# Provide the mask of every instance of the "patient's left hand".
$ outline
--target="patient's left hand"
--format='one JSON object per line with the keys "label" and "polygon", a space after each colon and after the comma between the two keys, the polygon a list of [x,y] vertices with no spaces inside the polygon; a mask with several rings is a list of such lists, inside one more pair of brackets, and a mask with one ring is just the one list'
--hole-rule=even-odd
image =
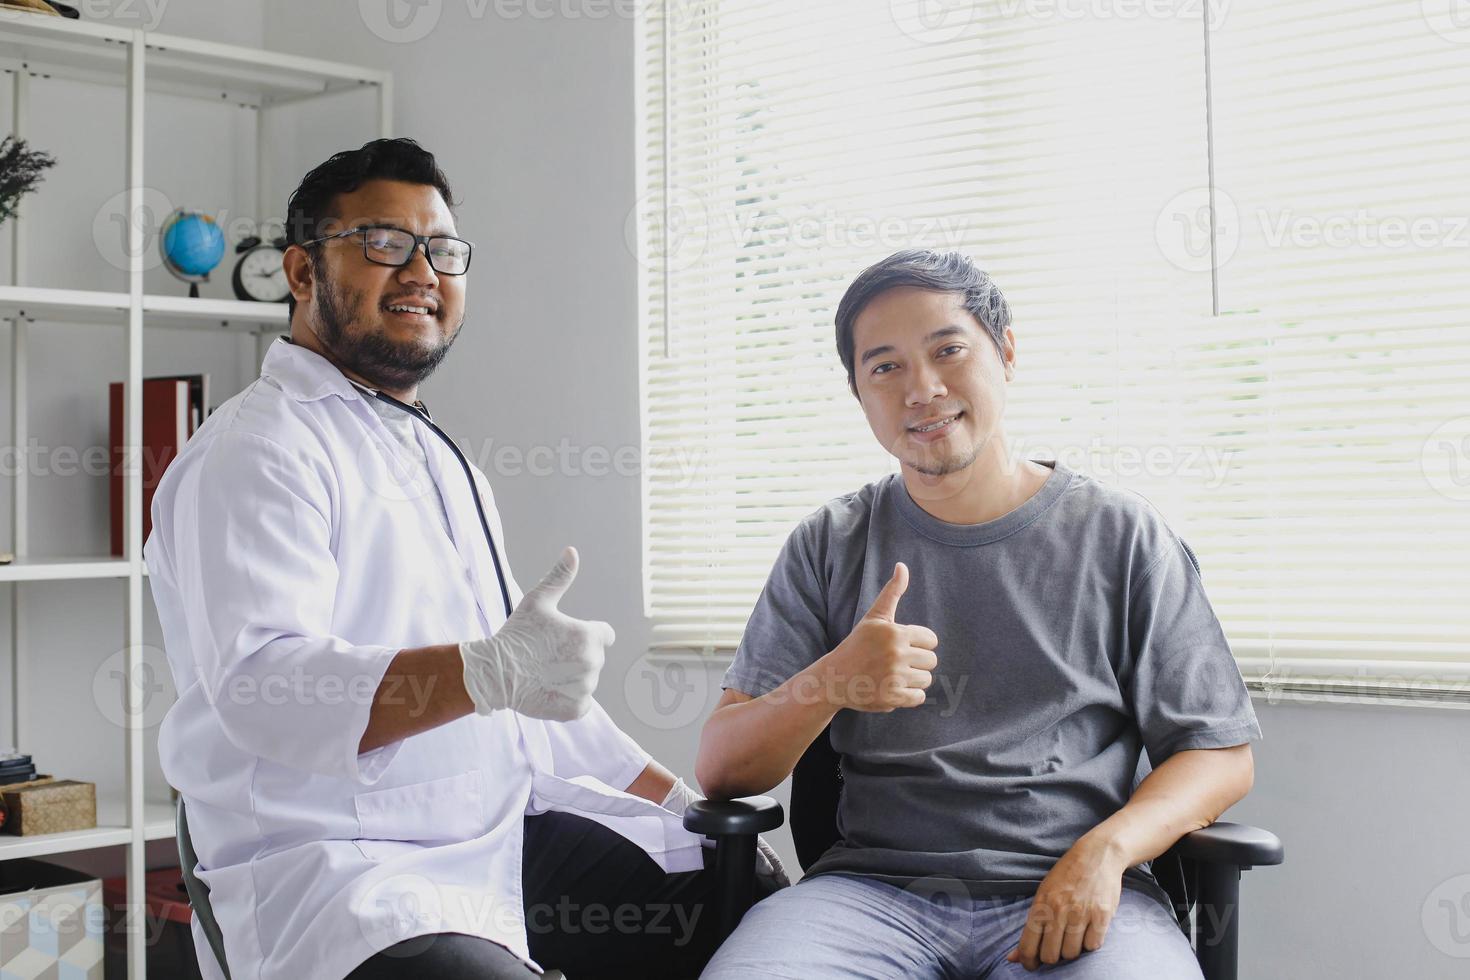
{"label": "patient's left hand", "polygon": [[1075,959],[1084,952],[1100,948],[1120,900],[1124,867],[1120,860],[1106,845],[1082,838],[1055,865],[1040,885],[1017,946],[1006,958],[1012,962],[1018,962],[1030,972],[1042,965]]}

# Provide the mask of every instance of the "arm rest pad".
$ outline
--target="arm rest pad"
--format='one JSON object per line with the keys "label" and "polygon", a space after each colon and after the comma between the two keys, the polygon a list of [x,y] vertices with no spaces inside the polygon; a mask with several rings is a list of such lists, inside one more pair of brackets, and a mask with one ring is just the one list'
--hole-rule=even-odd
{"label": "arm rest pad", "polygon": [[1284,848],[1279,838],[1271,832],[1248,825],[1225,822],[1216,822],[1208,827],[1187,834],[1177,842],[1172,849],[1183,857],[1202,862],[1235,865],[1244,868],[1282,864],[1284,858]]}
{"label": "arm rest pad", "polygon": [[777,800],[764,796],[754,796],[728,801],[701,800],[690,804],[683,815],[683,827],[689,831],[711,837],[738,835],[752,835],[776,829],[784,823],[784,812]]}

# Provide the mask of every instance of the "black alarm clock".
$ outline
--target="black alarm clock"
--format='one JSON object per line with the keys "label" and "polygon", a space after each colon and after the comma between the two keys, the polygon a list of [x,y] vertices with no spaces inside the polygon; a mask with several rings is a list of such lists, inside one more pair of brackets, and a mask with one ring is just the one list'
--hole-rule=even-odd
{"label": "black alarm clock", "polygon": [[291,293],[283,265],[284,251],[287,243],[283,237],[264,244],[259,237],[250,236],[241,240],[235,248],[240,257],[233,271],[232,282],[234,293],[241,300],[265,302],[284,302]]}

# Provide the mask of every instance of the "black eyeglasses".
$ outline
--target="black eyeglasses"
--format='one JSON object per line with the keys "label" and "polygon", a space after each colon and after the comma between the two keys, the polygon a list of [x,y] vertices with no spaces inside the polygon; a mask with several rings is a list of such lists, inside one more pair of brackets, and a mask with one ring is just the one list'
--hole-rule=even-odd
{"label": "black eyeglasses", "polygon": [[448,236],[420,236],[405,230],[389,226],[360,226],[331,235],[300,243],[304,247],[361,233],[364,256],[368,261],[391,267],[402,267],[411,262],[420,244],[424,245],[424,253],[434,271],[447,275],[463,275],[469,268],[473,245],[468,241]]}

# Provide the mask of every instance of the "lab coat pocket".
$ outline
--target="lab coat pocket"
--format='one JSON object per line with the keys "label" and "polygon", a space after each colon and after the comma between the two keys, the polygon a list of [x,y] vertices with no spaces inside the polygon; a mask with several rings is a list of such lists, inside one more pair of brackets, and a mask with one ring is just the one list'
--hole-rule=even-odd
{"label": "lab coat pocket", "polygon": [[482,771],[478,769],[427,781],[355,794],[355,803],[361,838],[373,840],[451,843],[477,838],[488,831],[482,787]]}

